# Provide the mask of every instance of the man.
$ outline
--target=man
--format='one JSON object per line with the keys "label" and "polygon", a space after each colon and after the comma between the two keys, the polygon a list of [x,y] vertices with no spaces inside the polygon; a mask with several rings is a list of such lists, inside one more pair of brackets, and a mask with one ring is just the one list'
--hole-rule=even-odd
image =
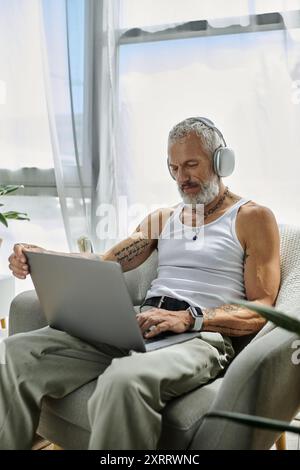
{"label": "man", "polygon": [[[170,173],[176,181],[183,203],[171,208],[158,210],[145,218],[130,237],[120,242],[98,258],[119,262],[124,272],[135,268],[145,261],[157,247],[159,256],[158,275],[151,285],[137,319],[146,339],[168,330],[179,333],[189,330],[199,323],[188,306],[197,307],[204,314],[199,336],[186,342],[147,353],[132,353],[106,345],[92,346],[63,332],[47,327],[33,332],[15,335],[6,340],[6,365],[0,366],[0,449],[30,448],[38,423],[42,397],[47,396],[60,398],[99,376],[97,386],[88,404],[88,412],[91,428],[90,449],[156,449],[161,429],[161,412],[168,400],[185,393],[216,377],[229,363],[234,353],[229,337],[253,334],[261,329],[266,321],[251,310],[228,303],[225,299],[246,299],[268,305],[274,305],[280,284],[279,236],[276,220],[270,210],[234,194],[226,188],[211,162],[214,153],[222,144],[219,133],[199,119],[189,118],[175,126],[170,132],[168,146],[168,162]],[[29,272],[22,244],[17,244],[9,258],[10,268],[16,277],[24,279]],[[204,204],[204,239],[196,250],[191,246],[199,241],[202,225],[195,230],[197,210],[187,214],[185,204]],[[183,228],[190,230],[192,235],[187,249],[186,240],[164,237],[165,230],[172,234]],[[43,249],[29,245],[24,246],[39,251]],[[188,214],[191,220],[186,224]]]}

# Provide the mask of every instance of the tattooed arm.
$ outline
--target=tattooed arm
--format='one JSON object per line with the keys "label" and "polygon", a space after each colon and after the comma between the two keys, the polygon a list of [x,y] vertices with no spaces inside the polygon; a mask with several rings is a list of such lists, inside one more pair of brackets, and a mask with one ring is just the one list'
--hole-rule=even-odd
{"label": "tattooed arm", "polygon": [[107,261],[115,261],[119,262],[124,272],[131,270],[137,267],[141,264],[148,258],[155,248],[155,241],[147,239],[142,232],[138,232],[137,236],[132,236],[122,241],[116,245],[102,256],[102,260]]}
{"label": "tattooed arm", "polygon": [[[280,282],[280,270],[279,237],[278,227],[273,213],[267,208],[260,206],[251,207],[245,210],[240,220],[243,227],[245,252],[244,259],[244,280],[246,296],[249,301],[270,306],[274,305],[278,293]],[[265,319],[255,312],[247,308],[229,304],[225,304],[215,308],[208,308],[204,309],[204,317],[203,330],[208,331],[219,332],[229,336],[241,336],[254,333],[260,330],[265,324]]]}
{"label": "tattooed arm", "polygon": [[156,248],[158,239],[164,224],[171,213],[172,209],[162,208],[150,214],[140,223],[131,236],[117,244],[101,256],[103,260],[115,261],[119,262],[124,272],[134,269],[143,263],[151,254]]}
{"label": "tattooed arm", "polygon": [[27,259],[25,253],[26,251],[45,252],[57,254],[62,254],[66,256],[73,256],[91,259],[100,259],[106,261],[114,261],[119,262],[124,272],[134,269],[144,262],[151,254],[157,246],[157,241],[165,222],[174,209],[172,208],[161,208],[148,215],[137,227],[130,237],[120,242],[103,254],[87,253],[61,253],[50,251],[38,246],[24,243],[19,243],[14,245],[14,250],[8,259],[9,263],[9,268],[12,272],[14,276],[20,279],[25,279],[29,273],[29,267],[27,263]]}

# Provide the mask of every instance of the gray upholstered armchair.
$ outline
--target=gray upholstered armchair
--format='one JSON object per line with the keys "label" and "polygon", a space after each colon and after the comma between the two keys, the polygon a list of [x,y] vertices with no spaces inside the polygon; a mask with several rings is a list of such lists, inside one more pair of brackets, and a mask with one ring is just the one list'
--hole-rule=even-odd
{"label": "gray upholstered armchair", "polygon": [[[237,354],[224,377],[219,377],[213,381],[169,402],[162,415],[162,431],[157,449],[269,449],[279,436],[273,432],[248,427],[221,420],[203,420],[202,416],[210,409],[232,411],[271,417],[290,421],[296,414],[300,406],[300,365],[293,364],[291,358],[293,351],[291,347],[295,336],[269,323],[254,337],[234,339]],[[44,398],[38,432],[43,437],[65,449],[87,449],[90,431],[87,413],[87,402],[93,391],[96,380],[82,387],[60,400]],[[276,305],[281,310],[296,316],[300,310],[300,228],[288,226],[280,226],[281,238],[281,286]],[[34,290],[17,295],[12,303],[10,311],[9,331],[10,335],[43,327],[46,323]],[[142,301],[151,281],[156,276],[157,258],[157,251],[142,266],[125,274],[126,279],[134,304],[139,305]]]}

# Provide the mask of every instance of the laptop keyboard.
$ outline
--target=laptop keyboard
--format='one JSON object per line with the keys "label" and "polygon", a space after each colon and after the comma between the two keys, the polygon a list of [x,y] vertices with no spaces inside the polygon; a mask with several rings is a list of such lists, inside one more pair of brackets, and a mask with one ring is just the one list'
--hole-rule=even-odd
{"label": "laptop keyboard", "polygon": [[181,343],[199,336],[199,332],[190,332],[178,334],[171,332],[165,332],[159,334],[152,338],[144,340],[146,349],[147,352],[153,350],[158,349],[177,344]]}
{"label": "laptop keyboard", "polygon": [[172,332],[164,332],[157,334],[155,337],[146,339],[145,337],[144,340],[145,344],[149,344],[154,342],[159,341],[170,336],[174,336],[176,334]]}

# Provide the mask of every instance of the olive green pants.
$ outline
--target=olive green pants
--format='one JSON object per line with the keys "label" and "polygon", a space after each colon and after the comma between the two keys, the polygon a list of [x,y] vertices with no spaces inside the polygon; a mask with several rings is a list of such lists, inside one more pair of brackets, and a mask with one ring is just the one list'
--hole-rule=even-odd
{"label": "olive green pants", "polygon": [[30,449],[38,426],[41,406],[43,397],[48,396],[59,399],[85,384],[98,378],[95,390],[88,402],[88,413],[91,429],[89,449],[108,450],[122,449],[133,450],[156,450],[161,431],[161,412],[168,400],[195,389],[218,375],[229,363],[234,354],[230,341],[216,332],[217,341],[208,342],[199,336],[186,342],[145,353],[134,352],[130,354],[125,350],[103,344],[92,346],[64,332],[46,327],[39,330],[12,336],[3,341],[1,345],[0,376],[0,449]]}

